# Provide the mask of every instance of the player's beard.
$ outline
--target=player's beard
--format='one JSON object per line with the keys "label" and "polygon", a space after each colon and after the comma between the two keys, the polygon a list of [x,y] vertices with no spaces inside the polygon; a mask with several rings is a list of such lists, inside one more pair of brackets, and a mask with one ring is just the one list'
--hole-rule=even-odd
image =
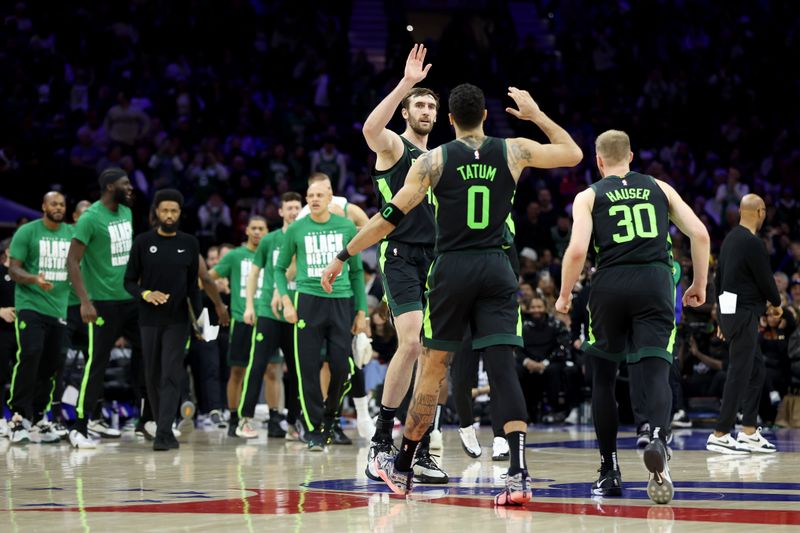
{"label": "player's beard", "polygon": [[119,188],[114,190],[114,200],[117,204],[121,204],[130,207],[132,200],[128,198],[124,189]]}
{"label": "player's beard", "polygon": [[58,214],[53,214],[49,212],[45,212],[45,217],[52,222],[57,223],[62,223],[64,219],[64,215],[63,213],[56,215]]}
{"label": "player's beard", "polygon": [[420,121],[413,118],[409,116],[409,126],[416,134],[421,135],[428,135],[431,131],[434,123],[431,120],[427,125],[423,125]]}
{"label": "player's beard", "polygon": [[179,220],[170,223],[166,223],[159,220],[159,226],[161,230],[165,233],[174,233],[178,230],[180,222]]}

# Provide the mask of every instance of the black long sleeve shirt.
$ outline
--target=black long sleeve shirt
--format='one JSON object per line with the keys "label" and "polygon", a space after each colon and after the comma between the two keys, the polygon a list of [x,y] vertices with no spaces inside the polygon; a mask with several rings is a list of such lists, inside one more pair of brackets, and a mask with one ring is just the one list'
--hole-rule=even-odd
{"label": "black long sleeve shirt", "polygon": [[[199,244],[194,236],[181,232],[169,237],[159,235],[154,229],[136,237],[132,246],[125,276],[125,289],[137,299],[140,309],[140,324],[146,326],[156,326],[180,323],[189,321],[187,302],[188,297],[196,313],[200,299],[198,281],[199,257]],[[145,290],[159,291],[170,295],[166,304],[154,305],[143,300],[141,296]]]}
{"label": "black long sleeve shirt", "polygon": [[722,245],[719,258],[716,286],[717,296],[726,291],[737,294],[737,310],[745,310],[763,313],[766,300],[776,306],[780,305],[780,296],[770,266],[769,256],[764,245],[760,239],[743,226],[739,225],[731,230],[725,238]]}

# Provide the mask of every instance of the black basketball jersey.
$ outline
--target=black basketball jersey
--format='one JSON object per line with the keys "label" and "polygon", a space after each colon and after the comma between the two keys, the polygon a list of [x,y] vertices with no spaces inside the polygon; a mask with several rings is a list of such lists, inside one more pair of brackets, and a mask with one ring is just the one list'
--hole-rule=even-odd
{"label": "black basketball jersey", "polygon": [[660,263],[672,269],[672,246],[669,231],[669,207],[667,197],[652,176],[629,172],[623,177],[609,176],[592,185],[595,195],[594,205],[592,210],[594,246],[597,253],[597,269],[623,265],[640,265]]}
{"label": "black basketball jersey", "polygon": [[[435,233],[434,209],[431,194],[428,198],[408,213],[390,235],[389,239],[408,244],[430,246],[434,245]],[[424,152],[402,136],[400,136],[404,145],[404,153],[391,169],[379,171],[373,166],[371,174],[381,210],[403,186],[407,174],[416,159]]]}
{"label": "black basketball jersey", "polygon": [[434,198],[437,230],[436,253],[460,250],[502,248],[510,244],[511,233],[508,221],[516,188],[516,183],[507,165],[505,139],[486,137],[480,148],[476,151],[457,139],[442,146],[444,167],[441,177],[434,190]]}

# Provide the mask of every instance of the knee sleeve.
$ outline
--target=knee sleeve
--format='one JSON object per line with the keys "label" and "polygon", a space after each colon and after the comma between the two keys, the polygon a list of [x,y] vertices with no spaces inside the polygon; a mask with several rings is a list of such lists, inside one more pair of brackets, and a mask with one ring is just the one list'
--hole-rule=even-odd
{"label": "knee sleeve", "polygon": [[524,421],[528,418],[525,400],[517,374],[512,346],[494,346],[486,349],[483,360],[489,378],[493,417],[498,417],[501,425],[511,421]]}

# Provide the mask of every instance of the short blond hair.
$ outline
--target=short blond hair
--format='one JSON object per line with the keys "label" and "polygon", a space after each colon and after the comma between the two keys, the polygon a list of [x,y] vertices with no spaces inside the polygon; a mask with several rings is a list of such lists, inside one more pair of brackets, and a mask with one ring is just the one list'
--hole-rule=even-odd
{"label": "short blond hair", "polygon": [[625,132],[618,130],[608,130],[596,138],[596,151],[606,164],[615,164],[629,161],[631,149],[629,136]]}

